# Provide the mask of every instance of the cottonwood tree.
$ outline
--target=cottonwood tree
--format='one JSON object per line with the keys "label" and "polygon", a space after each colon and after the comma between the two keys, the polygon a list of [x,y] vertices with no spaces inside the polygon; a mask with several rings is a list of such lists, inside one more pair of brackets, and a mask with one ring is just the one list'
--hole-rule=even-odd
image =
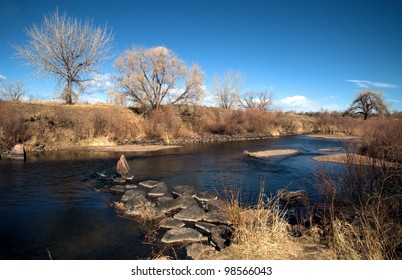
{"label": "cottonwood tree", "polygon": [[17,81],[13,82],[2,82],[0,85],[0,97],[6,99],[4,100],[8,100],[19,101],[22,96],[27,93],[26,92],[25,87],[25,83],[21,81]]}
{"label": "cottonwood tree", "polygon": [[228,70],[222,75],[215,75],[213,78],[213,91],[214,97],[219,107],[226,109],[230,109],[234,108],[236,104],[239,99],[240,90],[243,79],[242,73],[238,72],[233,72],[232,70]]}
{"label": "cottonwood tree", "polygon": [[384,115],[389,113],[387,106],[384,101],[381,93],[370,90],[364,90],[359,92],[357,96],[345,113],[352,114],[359,114],[363,116],[364,120],[368,119],[371,116],[375,114]]}
{"label": "cottonwood tree", "polygon": [[265,90],[264,90],[256,92],[254,91],[248,91],[243,94],[239,99],[239,101],[240,107],[248,109],[249,108],[254,108],[259,109],[264,111],[268,111],[273,102],[274,98],[273,94],[272,93]]}
{"label": "cottonwood tree", "polygon": [[196,63],[188,67],[181,59],[169,49],[160,46],[152,48],[145,48],[135,47],[127,51],[116,60],[115,65],[117,72],[115,75],[117,90],[124,94],[133,102],[147,109],[157,109],[163,104],[175,104],[195,102],[199,101],[203,94],[204,73]]}
{"label": "cottonwood tree", "polygon": [[106,27],[95,27],[92,21],[87,20],[83,22],[75,18],[70,17],[65,14],[59,14],[57,9],[52,15],[45,16],[40,26],[33,25],[32,27],[25,30],[28,40],[26,46],[14,46],[20,56],[26,60],[25,64],[36,68],[39,76],[53,76],[57,78],[59,82],[63,87],[62,93],[60,97],[68,104],[73,104],[78,97],[75,89],[83,86],[84,82],[89,81],[88,74],[97,70],[97,66],[106,59],[110,58],[109,54],[112,47],[113,36],[111,31]]}

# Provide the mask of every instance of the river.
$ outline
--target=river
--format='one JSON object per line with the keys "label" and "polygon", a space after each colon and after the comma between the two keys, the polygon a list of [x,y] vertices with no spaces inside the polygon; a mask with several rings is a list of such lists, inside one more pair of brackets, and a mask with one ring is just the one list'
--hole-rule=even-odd
{"label": "river", "polygon": [[[113,173],[120,153],[91,152],[87,151],[74,152],[56,151],[40,154],[28,154],[27,162],[0,160],[0,259],[124,259],[140,259],[149,258],[157,249],[149,244],[144,244],[144,233],[136,222],[119,217],[110,203],[118,199],[118,195],[96,191],[103,184],[95,174],[99,172]],[[289,190],[305,189],[313,200],[319,199],[314,172],[323,169],[323,163],[313,161],[312,157],[329,153],[316,151],[320,148],[342,147],[340,140],[311,138],[304,136],[287,136],[260,140],[191,145],[178,148],[152,152],[124,153],[135,176],[135,182],[150,179],[165,181],[169,187],[180,184],[192,185],[202,190],[216,190],[221,193],[224,186],[240,189],[244,200],[253,203],[263,185],[267,196],[286,186]],[[269,149],[300,149],[297,154],[266,159],[255,159],[244,156],[243,151],[257,151]],[[326,164],[327,169],[336,170],[340,166],[336,164]]]}

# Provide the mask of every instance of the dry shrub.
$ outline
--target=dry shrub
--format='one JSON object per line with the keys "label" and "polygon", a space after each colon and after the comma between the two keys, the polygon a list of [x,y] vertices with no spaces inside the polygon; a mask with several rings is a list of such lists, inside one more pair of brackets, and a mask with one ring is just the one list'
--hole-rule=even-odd
{"label": "dry shrub", "polygon": [[174,108],[169,106],[170,107],[164,107],[154,110],[150,112],[147,119],[145,123],[145,132],[149,139],[162,141],[167,144],[171,143],[172,140],[185,138],[194,136],[193,134],[185,125],[179,115]]}
{"label": "dry shrub", "polygon": [[25,121],[23,113],[19,107],[15,106],[14,102],[6,102],[0,101],[0,150],[6,150],[12,148],[15,144],[19,143],[23,143],[29,139],[30,135],[27,129],[27,125]]}

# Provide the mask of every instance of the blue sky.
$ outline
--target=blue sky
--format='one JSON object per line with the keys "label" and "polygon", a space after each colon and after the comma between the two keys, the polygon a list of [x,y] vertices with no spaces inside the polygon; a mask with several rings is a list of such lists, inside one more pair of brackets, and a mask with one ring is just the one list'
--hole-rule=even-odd
{"label": "blue sky", "polygon": [[402,110],[402,1],[395,0],[367,1],[348,0],[296,1],[285,0],[259,1],[250,0],[238,1],[201,0],[187,1],[174,0],[132,1],[82,1],[0,0],[0,79],[11,81],[22,80],[27,82],[28,97],[49,100],[54,97],[56,83],[54,79],[39,79],[34,75],[35,69],[21,66],[22,60],[15,58],[15,51],[9,44],[23,44],[26,39],[23,29],[34,24],[40,24],[44,16],[56,10],[81,19],[93,19],[98,26],[106,24],[114,31],[115,57],[105,62],[97,78],[82,96],[82,100],[95,101],[105,99],[104,91],[110,86],[109,74],[114,71],[113,64],[118,55],[134,45],[149,47],[162,45],[172,50],[188,64],[198,63],[205,73],[205,85],[208,91],[211,87],[212,77],[216,74],[222,74],[229,69],[242,72],[244,79],[242,90],[271,90],[276,97],[275,106],[283,110],[316,111],[321,109],[336,110],[345,110],[359,90],[366,88],[384,92],[384,98],[393,110]]}

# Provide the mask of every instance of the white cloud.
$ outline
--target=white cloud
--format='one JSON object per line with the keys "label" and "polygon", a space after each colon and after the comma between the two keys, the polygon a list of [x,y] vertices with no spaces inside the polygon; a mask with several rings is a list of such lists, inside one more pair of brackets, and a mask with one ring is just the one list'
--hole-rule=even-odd
{"label": "white cloud", "polygon": [[307,98],[304,96],[299,95],[295,95],[293,96],[287,97],[281,100],[282,103],[292,108],[302,108],[307,106],[309,102]]}
{"label": "white cloud", "polygon": [[298,112],[307,112],[311,111],[314,112],[324,110],[333,111],[340,110],[340,106],[335,103],[328,103],[329,100],[333,100],[339,97],[334,95],[333,96],[325,97],[318,100],[313,100],[309,99],[305,96],[301,95],[295,95],[293,96],[287,97],[280,100],[276,105],[280,107],[285,111],[290,111],[290,110]]}
{"label": "white cloud", "polygon": [[355,85],[359,88],[368,88],[372,87],[379,88],[397,88],[397,86],[393,84],[386,83],[380,82],[374,82],[366,80],[347,80],[347,82],[355,83]]}
{"label": "white cloud", "polygon": [[6,80],[6,77],[5,76],[0,74],[0,81]]}
{"label": "white cloud", "polygon": [[84,83],[84,88],[82,91],[82,93],[91,95],[96,94],[102,94],[106,95],[107,91],[111,89],[113,86],[112,80],[112,76],[111,72],[106,74],[95,74],[95,75],[91,80]]}

